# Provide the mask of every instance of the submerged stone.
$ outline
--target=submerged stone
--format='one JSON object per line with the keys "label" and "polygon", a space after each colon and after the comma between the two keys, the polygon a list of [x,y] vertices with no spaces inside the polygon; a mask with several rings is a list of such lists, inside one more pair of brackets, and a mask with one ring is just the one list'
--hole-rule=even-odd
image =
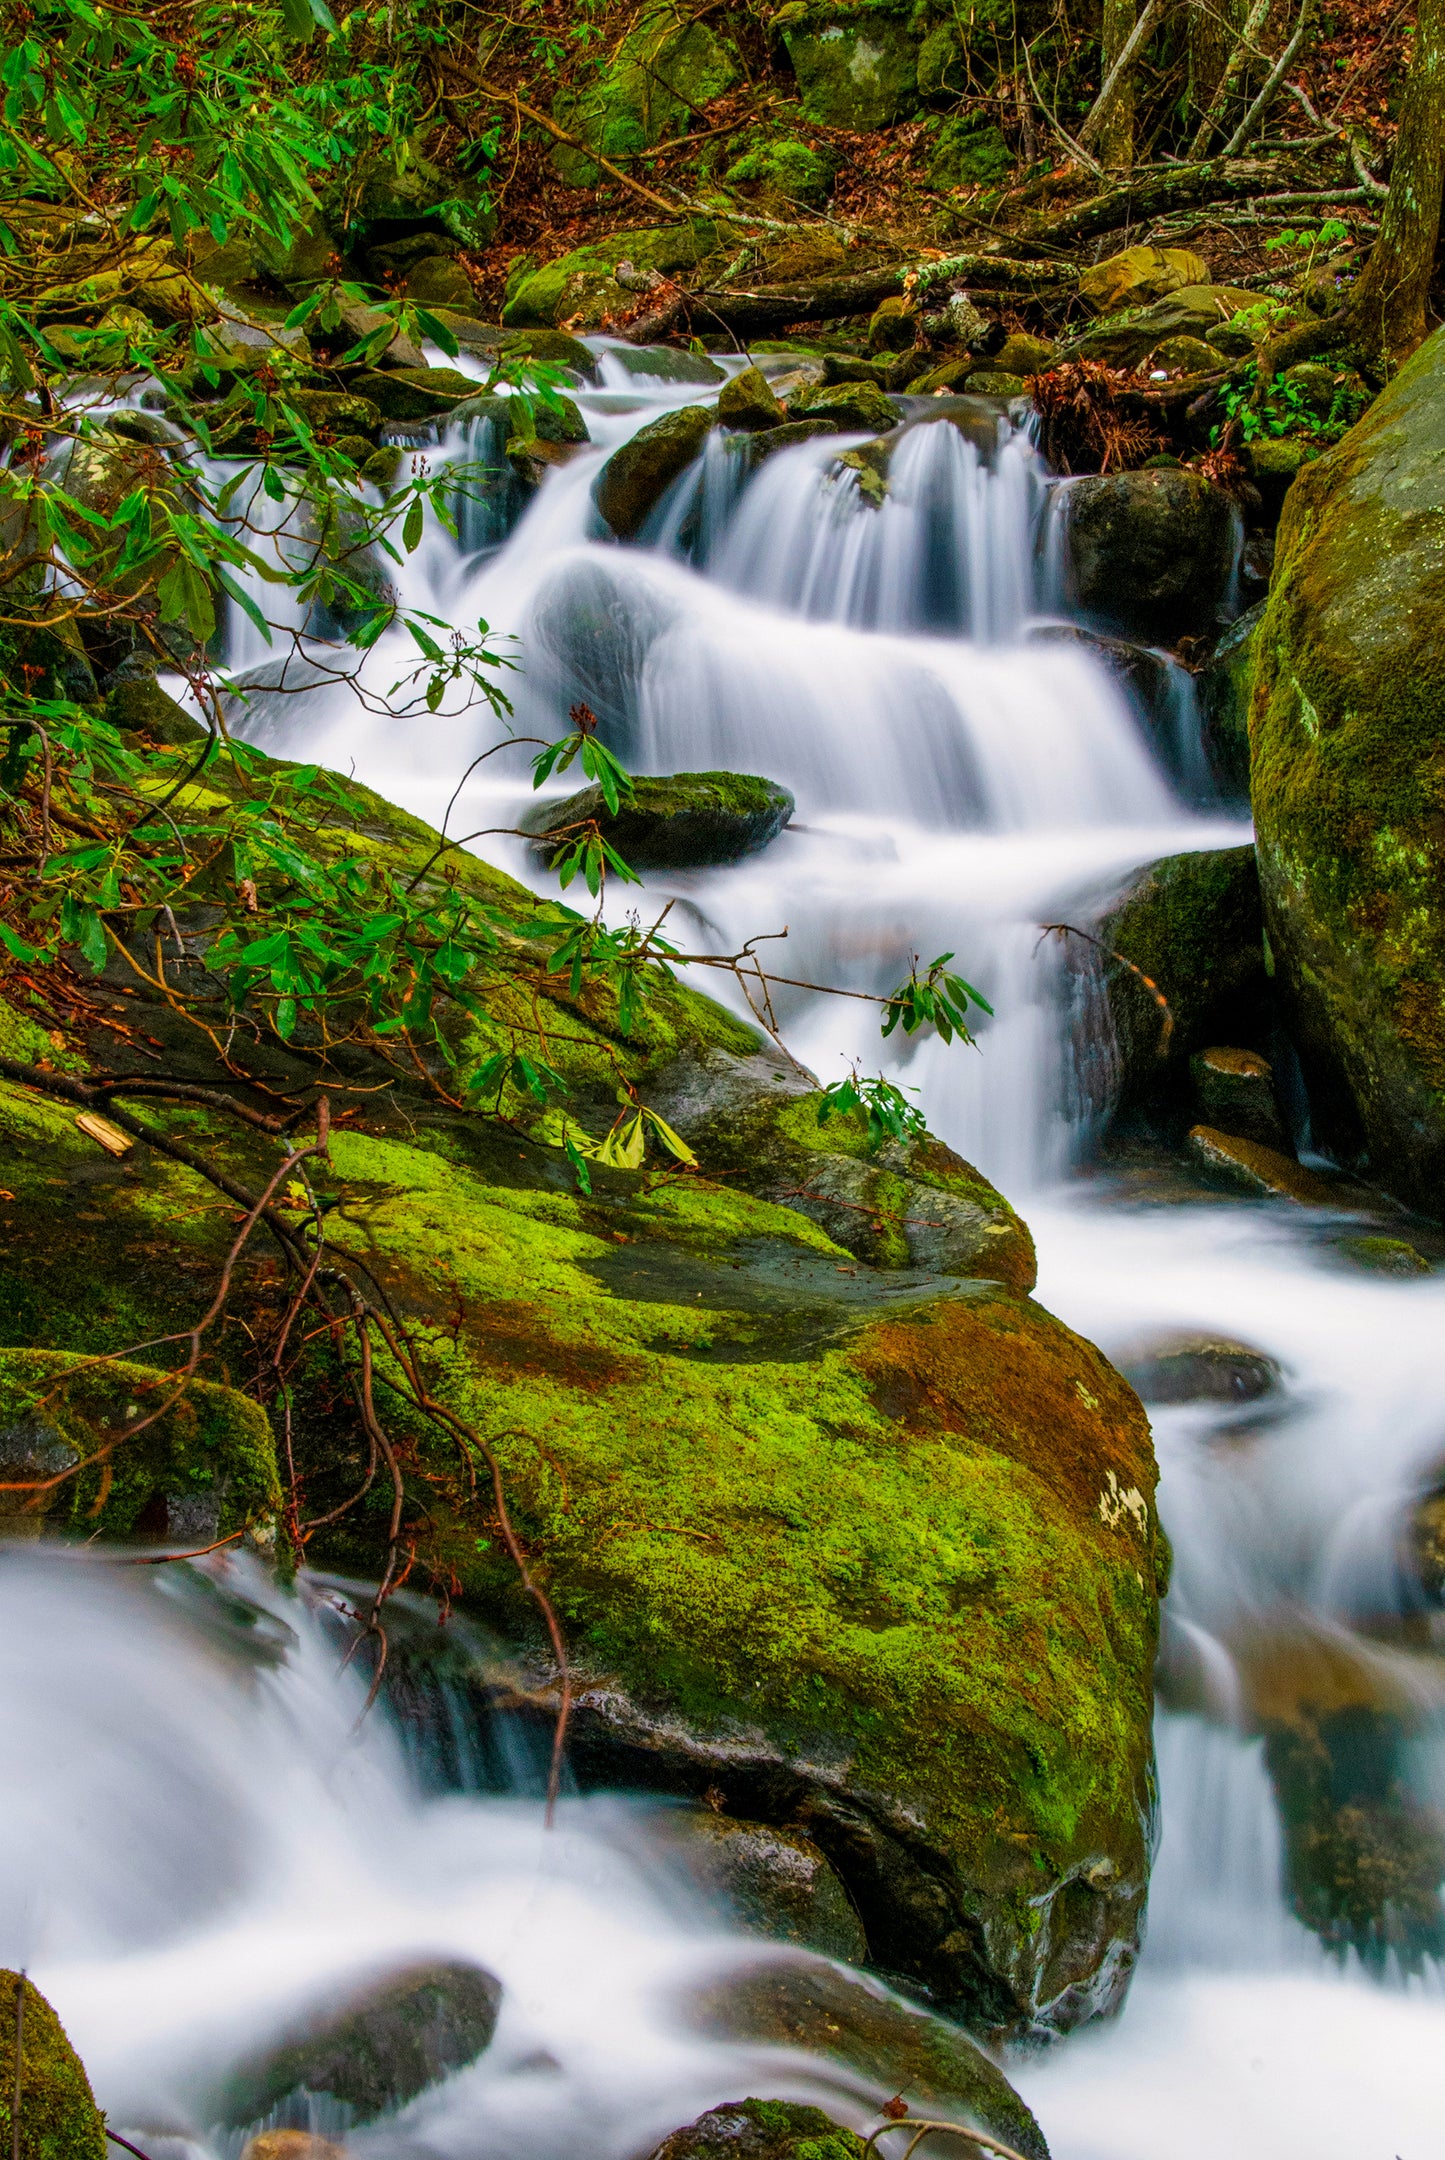
{"label": "submerged stone", "polygon": [[229,2079],[222,2103],[225,2121],[235,2126],[254,2122],[296,2091],[329,2096],[350,2108],[359,2124],[375,2120],[476,2059],[491,2042],[502,1994],[501,1982],[479,1965],[440,1961],[406,1968],[344,1991],[340,2004],[332,1998],[300,2016],[295,2034],[236,2068]]}
{"label": "submerged stone", "polygon": [[839,1972],[821,1961],[776,1959],[703,1985],[686,2006],[687,2023],[713,2037],[789,2048],[830,2057],[875,2089],[879,2102],[897,2096],[920,2118],[939,2117],[975,2126],[994,2135],[1027,2160],[1048,2160],[1048,2148],[1031,2112],[990,2057],[955,2025],[888,1994],[877,1981]]}
{"label": "submerged stone", "polygon": [[1119,1355],[1119,1367],[1146,1404],[1215,1402],[1234,1403],[1256,1401],[1279,1390],[1281,1369],[1273,1358],[1247,1344],[1214,1335],[1167,1334],[1139,1344]]}

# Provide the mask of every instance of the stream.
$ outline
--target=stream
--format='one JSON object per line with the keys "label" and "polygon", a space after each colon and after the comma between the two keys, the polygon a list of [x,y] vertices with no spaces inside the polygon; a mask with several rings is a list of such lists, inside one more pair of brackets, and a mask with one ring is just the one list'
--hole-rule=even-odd
{"label": "stream", "polygon": [[[1097,976],[1039,926],[1090,919],[1141,863],[1249,838],[1241,813],[1211,803],[1187,681],[1166,755],[1098,660],[1062,636],[1061,491],[1006,419],[986,456],[946,423],[900,437],[881,508],[828,470],[837,439],[780,451],[748,478],[717,435],[627,549],[603,539],[589,493],[604,455],[658,413],[714,394],[597,341],[603,380],[578,394],[594,443],[549,476],[508,537],[481,509],[463,515],[460,546],[434,530],[396,576],[405,599],[448,621],[516,635],[518,732],[547,735],[580,699],[634,771],[756,771],[794,791],[796,819],[766,852],[723,870],[659,875],[616,901],[716,952],[786,926],[785,973],[878,992],[946,950],[995,1007],[977,1050],[878,1041],[871,1012],[839,999],[785,991],[776,1009],[791,1050],[828,1081],[857,1061],[915,1090],[932,1129],[1001,1186],[1036,1236],[1040,1301],[1116,1357],[1161,1331],[1217,1331],[1273,1358],[1283,1379],[1267,1406],[1188,1402],[1153,1410],[1162,1516],[1175,1550],[1157,1731],[1162,1821],[1144,1958],[1122,2016],[1008,2066],[1060,2160],[1426,2160],[1440,2149],[1445,1994],[1430,1958],[1331,1956],[1288,1910],[1281,1821],[1246,1699],[1295,1659],[1333,1657],[1409,1710],[1409,1743],[1389,1769],[1423,1811],[1445,1806],[1445,1688],[1431,1627],[1395,1558],[1400,1519],[1445,1452],[1438,1384],[1445,1274],[1395,1281],[1350,1267],[1340,1240],[1390,1218],[1219,1197],[1164,1169],[1096,1157],[1116,1080]],[[112,2117],[158,2159],[203,2152],[205,2066],[276,2023],[310,1988],[398,1951],[476,1956],[507,1986],[497,2041],[477,2065],[352,2144],[357,2153],[627,2160],[706,2107],[753,2090],[815,2099],[862,2125],[880,2097],[808,2058],[697,2037],[670,2010],[694,1980],[756,1955],[666,1859],[655,1801],[569,1797],[547,1838],[525,1760],[440,1791],[384,1718],[355,1727],[364,1683],[338,1671],[334,1592],[317,1582],[289,1601],[240,1563],[192,1576],[14,1551],[0,1570],[1,1960],[26,1964],[61,2013]],[[344,686],[253,699],[238,727],[262,746],[348,770],[543,890],[544,878],[510,827],[529,796],[524,753],[491,760],[453,791],[496,729],[477,712],[407,724],[365,716]],[[365,663],[378,693],[412,665],[394,640]],[[269,655],[238,617],[232,664],[265,672]],[[485,453],[485,443],[448,441],[432,457]]]}

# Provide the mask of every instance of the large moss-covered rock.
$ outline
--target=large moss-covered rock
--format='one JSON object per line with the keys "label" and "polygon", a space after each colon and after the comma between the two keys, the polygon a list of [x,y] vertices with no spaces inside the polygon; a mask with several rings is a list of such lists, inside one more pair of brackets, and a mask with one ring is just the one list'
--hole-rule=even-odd
{"label": "large moss-covered rock", "polygon": [[716,414],[706,407],[690,406],[666,413],[642,428],[609,457],[594,485],[593,498],[604,521],[619,538],[635,537],[668,487],[700,453],[707,435],[716,422]]}
{"label": "large moss-covered rock", "polygon": [[571,326],[595,330],[607,314],[631,308],[637,298],[616,281],[615,271],[626,261],[635,269],[672,277],[695,268],[723,243],[719,227],[709,220],[700,218],[685,226],[629,229],[570,252],[538,268],[529,266],[509,286],[503,312],[503,324],[519,328]]}
{"label": "large moss-covered rock", "polygon": [[1107,315],[1125,307],[1151,303],[1181,289],[1208,285],[1208,266],[1202,257],[1187,249],[1140,244],[1121,251],[1080,272],[1079,297],[1100,315]]}
{"label": "large moss-covered rock", "polygon": [[1258,306],[1258,296],[1244,288],[1203,284],[1181,287],[1146,305],[1132,306],[1106,316],[1075,335],[1060,349],[1064,359],[1088,359],[1119,368],[1133,368],[1167,338],[1182,335],[1203,337],[1209,331]]}
{"label": "large moss-covered rock", "polygon": [[1285,503],[1272,592],[1261,631],[1251,716],[1252,790],[1268,928],[1291,1025],[1309,1085],[1316,1132],[1325,1142],[1419,1208],[1445,1213],[1445,339],[1437,331],[1338,446],[1302,470]]}
{"label": "large moss-covered rock", "polygon": [[[14,1971],[0,1968],[0,2057],[6,2068],[0,2083],[0,2139],[7,2154],[18,2154],[18,2160],[106,2160],[108,2149],[103,2118],[94,2100],[86,2073],[49,2002],[30,1981]],[[24,2007],[20,2018],[19,2131],[15,2130],[17,2012],[22,1991]]]}
{"label": "large moss-covered rock", "polygon": [[1067,545],[1070,581],[1076,602],[1098,621],[1153,643],[1165,643],[1213,627],[1228,591],[1235,553],[1236,515],[1228,495],[1198,474],[1178,467],[1081,478],[1069,484],[1067,499]]}
{"label": "large moss-covered rock", "polygon": [[[619,1086],[698,1134],[699,1173],[593,1168],[590,1194],[577,1189],[546,1112],[512,1092],[504,1123],[370,1088],[333,1119],[324,1188],[336,1236],[360,1252],[392,1308],[425,1330],[428,1388],[495,1449],[513,1524],[566,1629],[575,1675],[572,1762],[583,1783],[642,1783],[698,1798],[715,1785],[729,1814],[798,1829],[841,1878],[875,1960],[991,2030],[1062,2028],[1117,2002],[1136,1952],[1149,1853],[1151,1677],[1161,1556],[1149,1431],[1137,1399],[1099,1353],[1029,1300],[1028,1236],[996,1193],[948,1152],[911,1151],[891,1185],[835,1219],[898,1243],[876,1267],[807,1213],[807,1166],[879,1170],[857,1115],[819,1128],[817,1091],[778,1083],[752,1029],[675,986],[627,1033],[613,999],[552,980],[491,995],[487,1020],[459,1024],[450,1093],[516,1028],[544,1028],[547,1055],[573,1082],[567,1113],[599,1138],[616,1119]],[[173,1332],[203,1310],[234,1225],[185,1166],[152,1156],[118,1162],[78,1134],[67,1111],[4,1083],[5,1116],[18,1119],[0,1306],[11,1339],[93,1354]],[[507,1699],[550,1721],[557,1676],[468,1451],[386,1395],[412,1492],[401,1532],[420,1572],[518,1646],[524,1678]],[[324,1517],[358,1492],[370,1456],[321,1341],[297,1376],[292,1436],[309,1509]],[[436,835],[357,787],[316,843],[420,868]],[[256,1244],[238,1265],[228,1317],[205,1341],[206,1378],[284,1310],[285,1284]],[[310,1546],[316,1565],[374,1576],[387,1542],[391,1495],[375,1486]],[[233,1174],[254,1183],[275,1166],[274,1141],[198,1105],[185,1114],[192,1146],[223,1146]],[[207,1046],[162,1003],[137,996],[127,1017],[185,1071],[205,1077]],[[777,1199],[759,1190],[782,1165],[729,1156],[771,1118],[805,1172]],[[280,1091],[315,1078],[303,1048],[269,1043],[246,1053]],[[481,861],[461,855],[449,874],[514,911],[537,904]],[[947,1235],[962,1242],[932,1261],[907,1240]],[[127,1057],[127,1044],[96,1033],[91,1058]],[[709,1077],[696,1068],[712,1051],[731,1061]],[[773,1111],[748,1111],[759,1090],[777,1093]]]}
{"label": "large moss-covered rock", "polygon": [[548,802],[523,815],[523,828],[540,836],[539,851],[551,858],[580,824],[594,820],[625,860],[637,869],[695,867],[735,861],[768,845],[783,829],[795,808],[793,795],[775,783],[755,776],[716,772],[638,779],[616,814],[609,813],[600,788],[592,786],[560,802]]}
{"label": "large moss-covered rock", "polygon": [[851,131],[879,130],[912,113],[917,106],[920,39],[913,25],[913,10],[898,0],[789,0],[773,18],[798,81],[805,116],[824,125]]}
{"label": "large moss-covered rock", "polygon": [[[581,96],[560,94],[554,105],[556,119],[572,134],[610,160],[627,159],[655,143],[685,133],[693,112],[730,89],[739,77],[736,59],[712,24],[670,0],[653,1],[627,31],[605,71]],[[594,186],[600,169],[585,151],[558,143],[551,154],[560,172],[573,186]]]}

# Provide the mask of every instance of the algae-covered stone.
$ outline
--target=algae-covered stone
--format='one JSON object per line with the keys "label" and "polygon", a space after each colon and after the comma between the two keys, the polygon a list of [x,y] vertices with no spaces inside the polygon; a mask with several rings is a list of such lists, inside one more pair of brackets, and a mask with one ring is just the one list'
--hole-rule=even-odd
{"label": "algae-covered stone", "polygon": [[[644,1784],[697,1798],[716,1785],[730,1815],[800,1828],[838,1872],[878,1962],[991,2030],[1059,2029],[1116,2003],[1135,1955],[1149,1859],[1151,1679],[1161,1557],[1149,1432],[1136,1398],[1100,1354],[1027,1298],[1028,1235],[992,1187],[947,1152],[919,1142],[891,1168],[856,1115],[818,1127],[819,1092],[762,1053],[756,1033],[670,982],[628,1030],[606,986],[571,993],[565,976],[485,988],[485,1016],[458,1020],[450,1093],[508,1040],[537,1041],[572,1085],[564,1113],[599,1141],[617,1122],[619,1087],[673,1125],[708,1132],[698,1173],[655,1174],[672,1159],[660,1144],[640,1171],[593,1164],[590,1194],[574,1185],[553,1113],[511,1090],[501,1120],[451,1110],[411,1088],[367,1089],[331,1131],[324,1190],[389,1306],[424,1331],[431,1395],[495,1448],[511,1519],[567,1635],[577,1690],[571,1757],[582,1784]],[[9,1227],[0,1266],[4,1328],[90,1358],[192,1324],[235,1234],[230,1208],[197,1208],[193,1173],[144,1151],[119,1164],[77,1130],[69,1109],[1,1085]],[[550,1722],[557,1676],[466,1449],[387,1389],[387,1420],[410,1467],[402,1535],[424,1573],[519,1647],[529,1683],[510,1699]],[[342,1510],[308,1548],[313,1565],[375,1580],[389,1533],[391,1494],[378,1483],[347,1513],[370,1459],[323,1341],[297,1377],[292,1437],[310,1511]],[[763,1089],[781,1098],[773,1124],[803,1171],[891,1177],[836,1215],[881,1243],[877,1268],[811,1219],[797,1191],[782,1205],[749,1185],[783,1174],[784,1156],[728,1157],[769,1124],[747,1107]],[[436,859],[437,835],[364,789],[337,779],[312,840],[324,853],[380,860],[402,881]],[[274,1262],[249,1252],[232,1285],[235,1328],[206,1352],[243,1361],[278,1309]],[[186,1128],[253,1186],[275,1168],[275,1139],[196,1106]],[[200,1075],[192,1030],[143,986],[127,1018]],[[526,917],[539,902],[465,853],[446,869],[461,889]],[[301,1047],[253,1048],[278,1091],[315,1081]],[[912,1237],[953,1239],[931,1261]]]}
{"label": "algae-covered stone", "polygon": [[1202,631],[1214,622],[1228,591],[1234,561],[1236,517],[1229,497],[1199,474],[1175,468],[1086,477],[1070,483],[1067,494],[1067,551],[1073,594],[1078,604],[1104,623],[1157,644]]}
{"label": "algae-covered stone", "polygon": [[1036,374],[1049,367],[1053,359],[1055,348],[1051,341],[1022,332],[1014,332],[1007,337],[996,353],[990,355],[989,365],[1000,372],[1023,376]]}
{"label": "algae-covered stone", "polygon": [[[98,1362],[60,1349],[0,1348],[0,1456],[6,1483],[65,1477],[48,1490],[0,1493],[0,1510],[12,1535],[59,1530],[202,1544],[250,1526],[271,1537],[280,1500],[272,1435],[260,1407],[231,1388],[196,1379],[178,1388],[163,1372],[130,1361]],[[0,1118],[0,1131],[13,1139],[25,1121],[13,1116]],[[161,1412],[155,1423],[130,1434],[153,1411]]]}
{"label": "algae-covered stone", "polygon": [[825,384],[802,391],[790,401],[790,410],[797,419],[826,419],[835,431],[877,434],[891,429],[898,424],[899,413],[892,401],[875,383],[866,382]]}
{"label": "algae-covered stone", "polygon": [[[645,7],[627,31],[604,72],[579,96],[560,94],[553,106],[558,122],[591,149],[614,161],[630,157],[658,142],[686,132],[691,114],[732,87],[739,75],[734,54],[708,21],[665,1]],[[551,153],[560,173],[573,186],[593,186],[600,169],[584,151],[559,142]]]}
{"label": "algae-covered stone", "polygon": [[1288,1155],[1294,1153],[1275,1092],[1273,1070],[1268,1060],[1257,1052],[1213,1044],[1194,1056],[1190,1067],[1196,1103],[1202,1122],[1235,1136],[1256,1141]]}
{"label": "algae-covered stone", "polygon": [[[13,1970],[0,1968],[0,2057],[6,2069],[0,2080],[0,2140],[7,2155],[16,2154],[19,2160],[105,2160],[109,2150],[102,2115],[94,2100],[87,2075],[50,2003],[29,1980]],[[19,2018],[21,2047],[17,2058],[17,2013],[23,1992],[23,2012]],[[20,2102],[18,2136],[15,2123],[17,2066]]]}
{"label": "algae-covered stone", "polygon": [[1008,400],[1023,395],[1027,386],[1023,376],[991,368],[971,370],[963,385],[969,395]]}
{"label": "algae-covered stone", "polygon": [[972,358],[966,357],[942,363],[910,381],[906,386],[908,395],[931,395],[939,391],[961,391],[973,369]]}
{"label": "algae-covered stone", "polygon": [[905,0],[896,5],[862,4],[848,0],[790,0],[773,18],[774,29],[780,33],[798,82],[805,118],[848,131],[869,131],[885,128],[914,110],[917,102],[919,39]]}
{"label": "algae-covered stone", "polygon": [[779,1959],[728,1974],[703,1986],[688,2005],[688,2022],[719,2038],[793,2048],[808,2054],[829,2056],[874,2089],[878,2102],[897,2096],[919,2119],[937,2118],[972,2125],[1000,2139],[1026,2160],[1049,2160],[1038,2122],[994,2062],[955,2025],[886,1993],[877,1982],[841,1973],[817,1960]]}
{"label": "algae-covered stone", "polygon": [[1242,288],[1204,284],[1184,286],[1147,305],[1129,307],[1108,316],[1073,336],[1060,349],[1065,359],[1087,359],[1122,368],[1132,368],[1165,339],[1179,334],[1204,338],[1206,333],[1257,303],[1257,296]]}
{"label": "algae-covered stone", "polygon": [[553,328],[566,324],[595,330],[609,313],[620,313],[636,301],[616,280],[615,271],[626,260],[638,271],[654,270],[665,277],[695,268],[722,243],[718,225],[700,217],[690,225],[626,230],[573,251],[539,268],[528,270],[509,291],[501,316],[507,326]]}
{"label": "algae-covered stone", "polygon": [[538,852],[551,859],[578,825],[594,820],[624,859],[636,869],[682,868],[734,862],[767,846],[783,830],[795,807],[791,792],[766,779],[723,771],[638,779],[615,815],[609,812],[600,788],[592,786],[560,802],[547,802],[523,815],[523,829],[539,835]]}
{"label": "algae-covered stone", "polygon": [[784,424],[789,416],[761,371],[755,367],[749,367],[730,379],[719,394],[716,414],[721,425],[751,432]]}
{"label": "algae-covered stone", "polygon": [[729,185],[764,199],[816,207],[825,202],[833,186],[834,162],[822,151],[795,138],[766,139],[748,149],[729,166],[725,176]]}
{"label": "algae-covered stone", "polygon": [[1015,156],[998,126],[971,115],[946,120],[937,137],[929,166],[929,180],[934,187],[944,190],[977,186],[997,186],[1015,166]]}
{"label": "algae-covered stone", "polygon": [[1309,1086],[1316,1135],[1424,1212],[1445,1213],[1445,555],[1445,340],[1438,331],[1416,354],[1341,443],[1301,471],[1284,503],[1273,584],[1262,629],[1251,721],[1252,789],[1267,920],[1283,998]]}
{"label": "algae-covered stone", "polygon": [[609,457],[594,485],[593,498],[604,521],[619,538],[633,538],[668,487],[700,453],[707,435],[716,422],[716,412],[702,406],[689,406],[665,414],[641,429]]}
{"label": "algae-covered stone", "polygon": [[650,2160],[863,2160],[863,2138],[837,2123],[817,2107],[779,2100],[750,2098],[712,2108],[693,2123],[671,2134],[656,2150]]}
{"label": "algae-covered stone", "polygon": [[400,367],[363,371],[352,386],[360,398],[370,403],[387,420],[406,422],[437,418],[446,414],[463,401],[475,395],[478,387],[476,380],[448,367]]}
{"label": "algae-covered stone", "polygon": [[609,357],[629,375],[635,378],[713,386],[727,383],[727,372],[705,354],[663,346],[632,347],[619,344],[611,349]]}
{"label": "algae-covered stone", "polygon": [[915,303],[902,295],[890,295],[880,302],[871,316],[868,328],[868,346],[872,352],[903,350],[914,345],[917,332],[918,313]]}
{"label": "algae-covered stone", "polygon": [[1224,363],[1221,355],[1203,339],[1187,334],[1176,334],[1162,341],[1148,357],[1149,369],[1187,376],[1216,373],[1222,370]]}
{"label": "algae-covered stone", "polygon": [[1156,301],[1183,288],[1206,286],[1209,280],[1208,266],[1202,257],[1190,250],[1138,244],[1080,272],[1079,296],[1100,315],[1108,315],[1121,308]]}

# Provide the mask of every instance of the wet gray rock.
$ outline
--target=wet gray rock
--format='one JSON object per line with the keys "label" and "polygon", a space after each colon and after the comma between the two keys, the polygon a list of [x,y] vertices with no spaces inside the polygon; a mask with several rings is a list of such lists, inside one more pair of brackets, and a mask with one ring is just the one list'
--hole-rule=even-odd
{"label": "wet gray rock", "polygon": [[702,406],[688,406],[661,417],[645,426],[607,460],[594,486],[593,499],[604,521],[618,538],[633,538],[668,488],[700,453],[717,415]]}
{"label": "wet gray rock", "polygon": [[625,861],[636,869],[687,868],[732,863],[767,846],[784,828],[796,807],[791,793],[768,779],[725,772],[705,772],[636,779],[631,794],[615,815],[609,812],[600,788],[592,786],[560,802],[547,802],[528,810],[520,821],[523,829],[539,836],[536,852],[549,862],[578,826],[594,820]]}
{"label": "wet gray rock", "polygon": [[1199,475],[1177,467],[1084,478],[1070,483],[1067,493],[1067,547],[1071,586],[1076,603],[1102,624],[1158,645],[1211,628],[1227,595],[1235,551],[1235,513],[1228,497]]}
{"label": "wet gray rock", "polygon": [[620,364],[632,377],[704,386],[721,384],[726,381],[726,371],[706,355],[688,352],[665,346],[619,346],[611,348],[609,356]]}
{"label": "wet gray rock", "polygon": [[439,1961],[407,1967],[355,1985],[338,2004],[333,1998],[300,2016],[286,2038],[235,2068],[229,2079],[221,2102],[222,2120],[237,2127],[256,2122],[293,2093],[325,2094],[349,2107],[356,2122],[367,2122],[399,2106],[476,2059],[491,2042],[502,1994],[501,1982],[478,1965]]}
{"label": "wet gray rock", "polygon": [[735,1818],[705,1809],[677,1813],[664,1823],[667,1840],[697,1884],[726,1904],[734,1918],[752,1932],[848,1962],[861,1964],[867,1957],[867,1936],[840,1879],[818,1846],[799,1831]]}
{"label": "wet gray rock", "polygon": [[726,1975],[699,1988],[683,2013],[694,2028],[719,2038],[793,2048],[831,2057],[871,2086],[880,2102],[899,2094],[913,2113],[971,2124],[994,2135],[1028,2160],[1048,2160],[1048,2148],[1034,2117],[993,2060],[956,2025],[898,2000],[876,1982],[838,1971],[822,1961],[782,1958]]}
{"label": "wet gray rock", "polygon": [[1206,1334],[1163,1334],[1118,1355],[1117,1366],[1146,1404],[1161,1405],[1194,1402],[1244,1403],[1256,1401],[1277,1392],[1281,1378],[1279,1365],[1265,1353],[1233,1339]]}

